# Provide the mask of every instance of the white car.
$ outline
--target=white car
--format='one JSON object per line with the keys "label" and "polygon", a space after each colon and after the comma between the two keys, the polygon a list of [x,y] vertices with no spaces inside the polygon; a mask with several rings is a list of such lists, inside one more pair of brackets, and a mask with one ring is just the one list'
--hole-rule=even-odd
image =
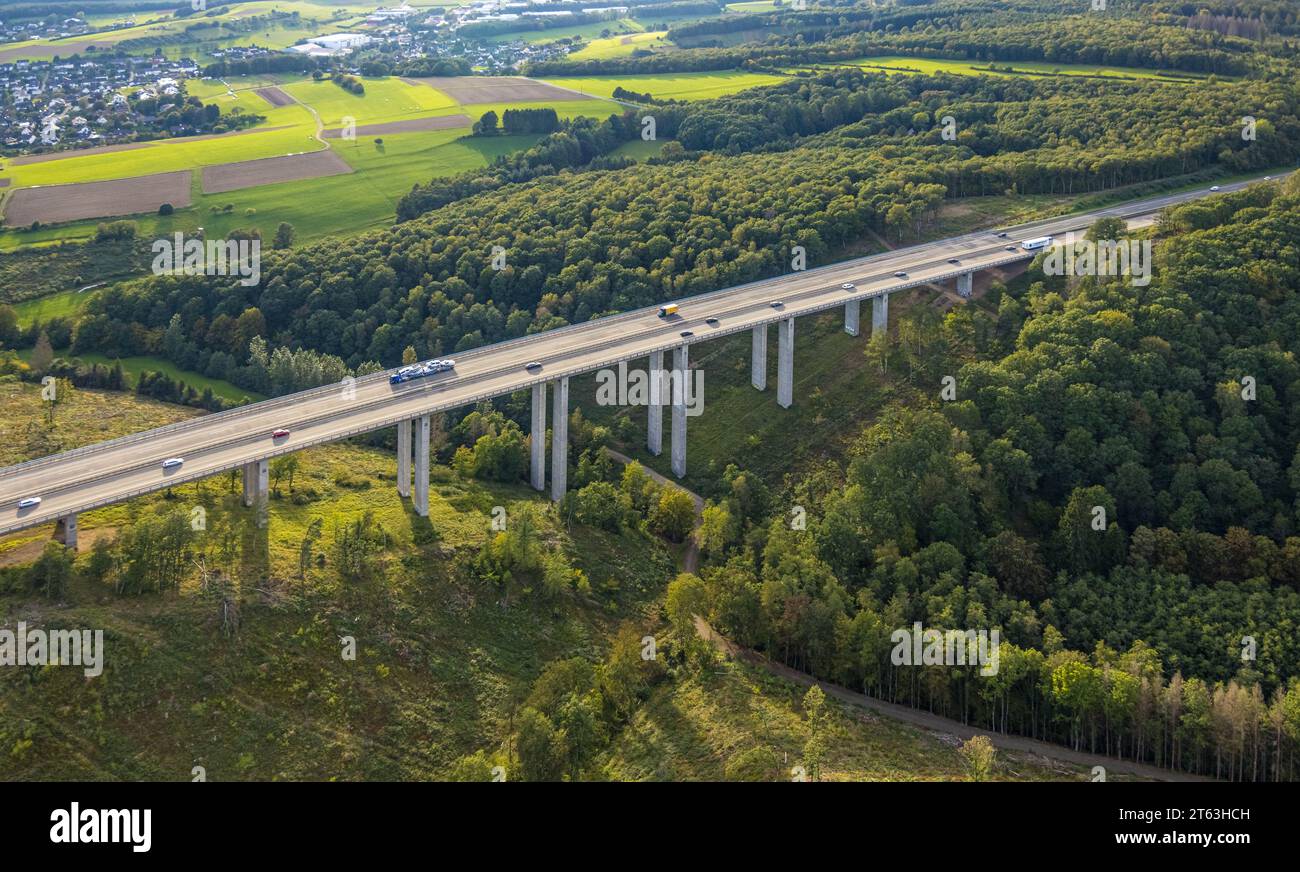
{"label": "white car", "polygon": [[1220,186],[1216,185],[1210,188],[1211,193],[1212,192],[1216,192],[1220,191]]}
{"label": "white car", "polygon": [[42,497],[36,496],[21,499],[18,504],[18,508],[21,509],[31,508],[40,505]]}
{"label": "white car", "polygon": [[840,285],[842,290],[850,291],[855,289],[855,284],[851,282],[846,282]]}
{"label": "white car", "polygon": [[175,468],[180,466],[184,463],[183,458],[175,457],[167,459],[162,462],[162,468],[165,470]]}

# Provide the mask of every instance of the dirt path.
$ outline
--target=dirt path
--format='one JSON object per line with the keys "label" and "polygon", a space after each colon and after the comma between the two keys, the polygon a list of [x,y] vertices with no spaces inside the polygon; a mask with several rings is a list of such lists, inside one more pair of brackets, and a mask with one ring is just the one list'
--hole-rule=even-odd
{"label": "dirt path", "polygon": [[[685,491],[692,499],[695,505],[695,528],[699,527],[705,502],[702,497],[686,489],[676,482],[648,467],[643,466],[644,470],[649,477],[661,486],[670,485]],[[698,572],[699,560],[699,547],[693,534],[687,539],[687,547],[683,555],[683,571],[693,573]],[[607,446],[604,450],[611,458],[625,466],[633,461],[633,459]]]}
{"label": "dirt path", "polygon": [[[37,537],[0,555],[0,567],[5,567],[30,564],[40,557],[47,543],[56,540],[45,537]],[[79,531],[78,536],[77,549],[78,553],[87,553],[94,545],[100,538],[113,538],[117,532],[116,528],[106,527]]]}
{"label": "dirt path", "polygon": [[1072,750],[1061,746],[1020,736],[1002,734],[979,729],[924,711],[873,698],[837,685],[815,679],[807,674],[772,661],[758,653],[735,644],[718,633],[702,618],[696,617],[696,629],[701,638],[711,643],[726,656],[746,662],[801,686],[819,685],[826,694],[841,701],[923,729],[967,739],[976,735],[986,735],[997,748],[1085,767],[1102,766],[1109,773],[1122,773],[1155,780],[1176,782],[1209,781],[1213,779],[1161,769],[1150,765]]}

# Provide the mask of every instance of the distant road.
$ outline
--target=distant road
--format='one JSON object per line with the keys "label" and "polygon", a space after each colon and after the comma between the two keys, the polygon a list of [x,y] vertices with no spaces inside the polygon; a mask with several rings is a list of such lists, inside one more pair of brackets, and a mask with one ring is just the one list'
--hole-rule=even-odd
{"label": "distant road", "polygon": [[[711,339],[956,276],[1033,257],[1017,245],[1019,239],[1084,231],[1102,216],[1136,219],[1212,193],[1203,188],[1007,228],[1006,239],[984,230],[679,300],[680,312],[667,320],[657,317],[657,308],[648,308],[544,332],[458,354],[455,371],[391,387],[384,373],[357,379],[350,390],[338,385],[310,390],[0,469],[0,534],[21,529],[307,447],[393,425],[397,422],[511,393],[540,382],[578,374],[681,345]],[[184,457],[184,466],[164,474],[160,462],[170,457]],[[40,506],[20,512],[17,502],[27,496],[42,496]],[[291,436],[273,443],[270,433],[277,428],[291,429]],[[1244,182],[1222,185],[1224,193],[1244,187]],[[543,364],[539,372],[524,369],[530,360]],[[849,292],[840,287],[848,281],[857,286]]]}

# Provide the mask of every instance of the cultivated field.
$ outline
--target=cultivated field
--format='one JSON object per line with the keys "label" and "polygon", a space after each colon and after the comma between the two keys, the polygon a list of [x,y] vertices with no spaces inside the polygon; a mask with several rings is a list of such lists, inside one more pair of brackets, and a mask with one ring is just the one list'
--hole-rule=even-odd
{"label": "cultivated field", "polygon": [[403,82],[423,84],[442,92],[463,105],[476,105],[494,103],[581,99],[583,95],[575,94],[570,90],[541,81],[520,77],[434,77],[401,79]]}
{"label": "cultivated field", "polygon": [[254,93],[266,100],[271,106],[276,107],[286,106],[293,102],[293,98],[291,97],[278,87],[273,86],[256,89]]}
{"label": "cultivated field", "polygon": [[25,227],[35,222],[52,223],[117,216],[156,211],[165,203],[177,208],[191,205],[191,171],[186,170],[111,181],[21,189],[12,193],[5,206],[5,223],[10,226]]}
{"label": "cultivated field", "polygon": [[333,151],[324,150],[316,152],[270,158],[204,167],[202,181],[204,194],[221,193],[257,186],[350,173],[353,169]]}

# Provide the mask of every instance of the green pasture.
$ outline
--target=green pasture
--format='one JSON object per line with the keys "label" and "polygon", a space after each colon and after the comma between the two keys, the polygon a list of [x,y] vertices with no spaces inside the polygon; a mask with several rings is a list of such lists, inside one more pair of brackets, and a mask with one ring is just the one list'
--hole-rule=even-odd
{"label": "green pasture", "polygon": [[[180,381],[200,392],[210,387],[214,395],[235,402],[240,402],[246,397],[251,400],[261,400],[265,397],[222,380],[210,378],[199,373],[181,369],[169,361],[159,357],[141,356],[114,358],[98,353],[84,353],[75,356],[85,365],[100,364],[110,366],[119,361],[133,388],[140,374],[145,371],[159,372],[174,380]],[[31,349],[26,349],[18,352],[20,358],[30,361]],[[57,356],[70,357],[70,352],[66,350],[56,352]]]}
{"label": "green pasture", "polygon": [[774,75],[733,71],[678,73],[547,78],[547,82],[598,96],[611,97],[615,88],[619,87],[639,93],[649,93],[656,98],[695,100],[706,100],[742,91],[751,88],[776,84],[786,81],[784,77]]}
{"label": "green pasture", "polygon": [[581,49],[568,56],[575,60],[591,60],[612,58],[630,55],[634,50],[655,48],[672,45],[665,39],[667,31],[647,31],[645,32],[593,39]]}

